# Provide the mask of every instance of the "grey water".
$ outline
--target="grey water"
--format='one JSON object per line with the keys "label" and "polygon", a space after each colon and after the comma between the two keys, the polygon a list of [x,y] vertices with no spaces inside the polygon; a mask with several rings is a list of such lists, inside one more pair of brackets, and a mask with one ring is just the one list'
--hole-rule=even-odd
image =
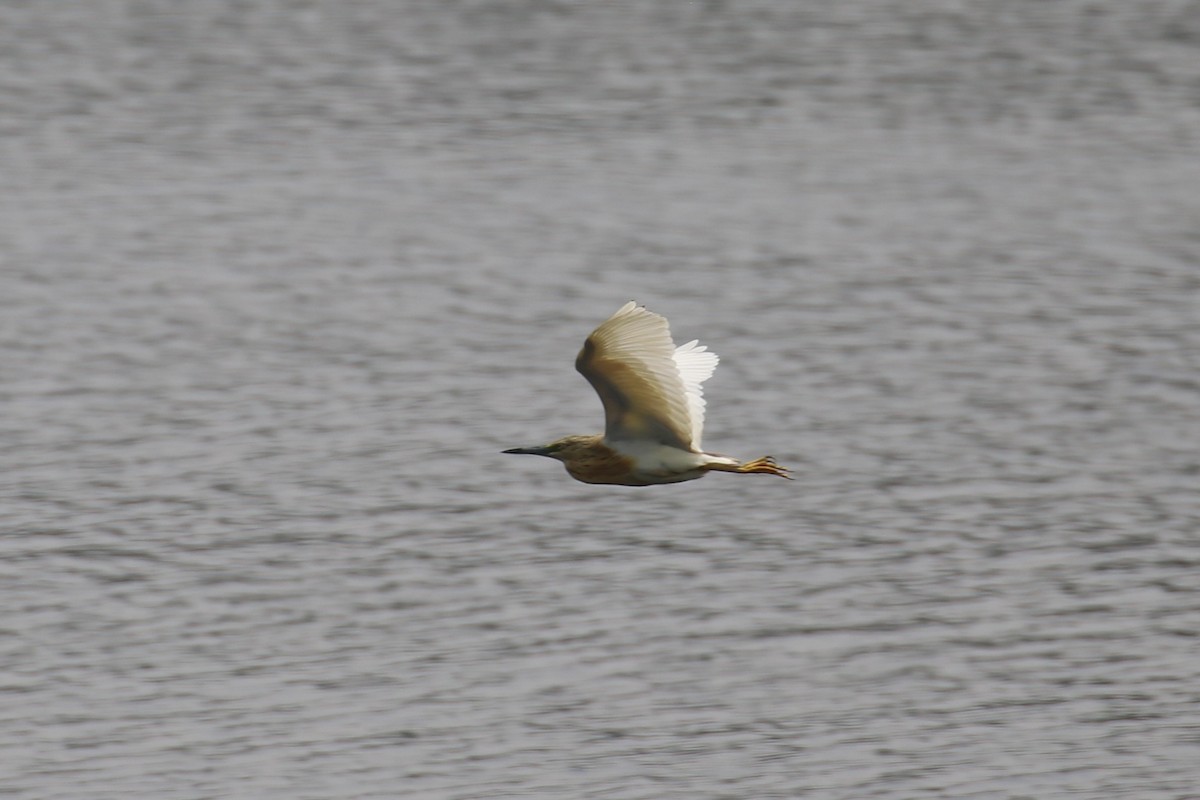
{"label": "grey water", "polygon": [[[1184,2],[720,2],[283,2],[103,0],[86,3],[5,3],[0,15],[0,797],[69,798],[1200,798],[1200,7]],[[706,447],[747,459],[771,453],[798,479],[725,475],[647,490],[577,484],[553,461],[500,455],[499,450],[601,429],[600,404],[571,364],[588,331],[631,298],[669,317],[677,342],[699,338],[723,358],[707,389]]]}

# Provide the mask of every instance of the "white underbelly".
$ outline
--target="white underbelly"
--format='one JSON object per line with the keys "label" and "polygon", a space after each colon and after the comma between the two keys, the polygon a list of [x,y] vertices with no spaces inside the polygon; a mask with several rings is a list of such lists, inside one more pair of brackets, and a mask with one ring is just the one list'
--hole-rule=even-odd
{"label": "white underbelly", "polygon": [[678,482],[695,479],[705,474],[704,466],[716,462],[738,463],[734,460],[709,454],[693,452],[655,442],[606,441],[606,444],[621,454],[633,460],[635,465],[634,476],[639,482],[650,484]]}

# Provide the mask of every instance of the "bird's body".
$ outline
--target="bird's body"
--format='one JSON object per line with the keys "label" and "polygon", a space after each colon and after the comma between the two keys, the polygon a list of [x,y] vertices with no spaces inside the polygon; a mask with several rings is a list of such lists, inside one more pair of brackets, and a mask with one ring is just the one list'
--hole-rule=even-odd
{"label": "bird's body", "polygon": [[568,436],[541,447],[508,449],[504,452],[545,455],[563,461],[570,476],[584,483],[642,486],[693,480],[711,471],[772,474],[788,478],[787,470],[768,457],[745,462],[699,449],[705,408],[701,384],[712,375],[719,358],[694,340],[675,348],[666,319],[630,301],[590,335],[576,359],[576,368],[596,389],[606,412],[605,434]]}
{"label": "bird's body", "polygon": [[709,460],[717,458],[736,464],[732,459],[684,450],[656,442],[641,440],[606,442],[603,434],[566,437],[569,443],[561,450],[551,455],[562,460],[571,476],[584,483],[641,486],[685,481],[701,477]]}

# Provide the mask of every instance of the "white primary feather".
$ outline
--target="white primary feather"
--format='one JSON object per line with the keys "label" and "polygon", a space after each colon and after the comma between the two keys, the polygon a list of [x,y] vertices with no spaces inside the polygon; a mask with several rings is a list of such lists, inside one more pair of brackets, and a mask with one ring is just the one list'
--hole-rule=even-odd
{"label": "white primary feather", "polygon": [[676,347],[673,358],[685,388],[692,435],[692,445],[697,450],[701,450],[701,440],[706,404],[703,395],[701,384],[711,377],[719,361],[717,354],[707,351],[707,347],[699,344],[697,339]]}

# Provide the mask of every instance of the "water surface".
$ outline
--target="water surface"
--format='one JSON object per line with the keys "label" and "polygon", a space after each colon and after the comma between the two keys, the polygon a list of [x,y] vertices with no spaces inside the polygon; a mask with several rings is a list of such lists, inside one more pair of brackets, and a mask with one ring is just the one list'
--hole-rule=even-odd
{"label": "water surface", "polygon": [[[1200,417],[1199,25],[1186,4],[848,3],[816,8],[793,3],[161,3],[14,4],[0,12],[0,371],[1,790],[13,798],[1102,798],[1197,797]],[[723,358],[708,388],[707,447],[747,458],[770,452],[796,469],[797,482],[729,475],[644,490],[576,484],[554,462],[501,456],[499,450],[600,428],[600,405],[570,364],[587,331],[632,297],[667,315],[680,341],[699,337]]]}

